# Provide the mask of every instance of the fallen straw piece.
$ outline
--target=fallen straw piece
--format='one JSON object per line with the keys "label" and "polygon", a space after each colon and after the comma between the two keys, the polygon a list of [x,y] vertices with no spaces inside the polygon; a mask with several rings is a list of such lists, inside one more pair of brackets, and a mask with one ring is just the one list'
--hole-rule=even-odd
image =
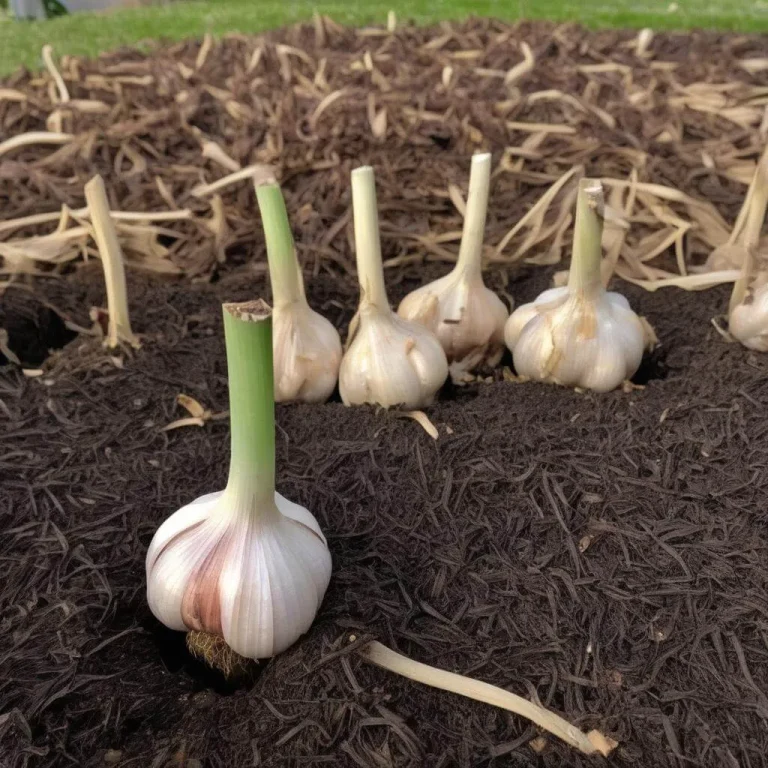
{"label": "fallen straw piece", "polygon": [[41,54],[45,65],[53,79],[58,92],[58,100],[63,103],[70,102],[70,95],[66,85],[60,73],[53,60],[53,48],[49,43],[43,46]]}
{"label": "fallen straw piece", "polygon": [[194,187],[190,192],[191,195],[197,197],[205,197],[226,187],[247,179],[253,179],[255,183],[269,183],[275,181],[273,168],[265,164],[253,164],[226,176],[216,181],[209,184],[201,184]]}
{"label": "fallen straw piece", "polygon": [[[87,207],[73,210],[63,206],[61,210],[46,213],[34,214],[24,217],[0,222],[0,233],[29,226],[60,221],[68,215],[77,220],[86,220],[91,217]],[[192,218],[192,211],[188,208],[179,210],[152,212],[110,211],[110,216],[113,221],[129,221],[154,222],[184,220]]]}
{"label": "fallen straw piece", "polygon": [[37,144],[43,144],[64,145],[75,139],[74,135],[69,133],[42,131],[32,131],[15,136],[0,143],[0,156],[16,149]]}
{"label": "fallen straw piece", "polygon": [[85,185],[85,194],[92,221],[94,238],[97,244],[105,276],[109,317],[107,336],[104,344],[110,348],[117,347],[122,340],[137,349],[141,345],[131,329],[128,308],[125,275],[122,251],[118,240],[114,223],[111,218],[103,179],[98,175]]}
{"label": "fallen straw piece", "polygon": [[586,734],[560,716],[515,694],[493,685],[418,662],[392,650],[377,641],[373,641],[360,649],[359,653],[366,660],[382,668],[426,685],[454,693],[513,712],[527,719],[587,755],[599,754],[607,757],[618,744],[595,729]]}

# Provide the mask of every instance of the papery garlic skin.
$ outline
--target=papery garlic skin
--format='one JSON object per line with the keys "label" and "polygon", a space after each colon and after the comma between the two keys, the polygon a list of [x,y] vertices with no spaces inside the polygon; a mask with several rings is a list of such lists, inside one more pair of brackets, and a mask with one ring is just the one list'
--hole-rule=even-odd
{"label": "papery garlic skin", "polygon": [[275,402],[300,401],[310,403],[325,402],[336,387],[342,352],[341,340],[337,330],[328,320],[310,308],[306,298],[302,273],[297,259],[287,211],[280,187],[274,181],[255,186],[265,234],[274,305],[273,314],[273,353]]}
{"label": "papery garlic skin", "polygon": [[309,628],[319,608],[330,579],[331,560],[325,539],[315,519],[308,510],[275,493],[273,507],[254,521],[246,506],[238,509],[238,501],[225,491],[204,495],[177,511],[160,526],[153,539],[147,555],[147,594],[150,610],[164,624],[174,630],[198,630],[221,636],[234,651],[247,658],[269,658],[288,648]]}
{"label": "papery garlic skin", "polygon": [[568,285],[544,291],[535,301],[521,306],[512,313],[505,327],[505,342],[512,352],[515,369],[518,374],[532,379],[601,392],[613,390],[636,373],[650,339],[647,329],[621,294],[606,291],[602,284],[600,271],[603,218],[603,200],[602,185],[596,180],[582,179],[579,184],[573,254]]}
{"label": "papery garlic skin", "polygon": [[401,318],[414,321],[424,326],[438,337],[449,363],[462,363],[463,370],[471,370],[481,365],[494,366],[500,361],[504,348],[504,326],[509,314],[503,302],[483,284],[482,278],[463,273],[453,272],[410,293],[399,305],[398,314]]}
{"label": "papery garlic skin", "polygon": [[473,157],[467,206],[460,252],[456,266],[450,274],[417,289],[405,297],[399,305],[398,314],[401,318],[422,324],[438,337],[449,363],[456,363],[466,372],[482,365],[494,366],[502,357],[504,346],[504,326],[509,314],[503,302],[483,284],[481,258],[490,180],[491,154],[481,154]]}
{"label": "papery garlic skin", "polygon": [[339,376],[340,394],[345,405],[376,404],[386,407],[399,406],[413,409],[430,405],[447,378],[448,370],[446,358],[439,341],[425,329],[416,323],[403,320],[389,310],[381,310],[370,305],[361,311],[356,318],[357,328],[342,361]]}
{"label": "papery garlic skin", "polygon": [[400,405],[413,409],[429,405],[447,378],[448,366],[445,354],[437,338],[425,328],[417,323],[399,318],[390,308],[384,283],[375,189],[372,167],[363,167],[352,171],[352,184],[356,255],[361,292],[360,307],[351,325],[347,346],[339,372],[339,389],[344,405],[376,404],[388,407]]}
{"label": "papery garlic skin", "polygon": [[572,293],[568,286],[544,291],[534,302],[520,306],[511,316],[505,327],[505,342],[512,351],[515,370],[520,375],[532,379],[601,392],[611,391],[633,376],[641,362],[646,345],[645,329],[625,298],[617,293],[604,291],[595,298]]}
{"label": "papery garlic skin", "polygon": [[310,308],[306,302],[294,302],[274,307],[273,332],[274,336],[273,349],[275,373],[275,402],[299,401],[310,403],[325,402],[335,389],[342,355],[342,348],[338,331],[328,320]]}

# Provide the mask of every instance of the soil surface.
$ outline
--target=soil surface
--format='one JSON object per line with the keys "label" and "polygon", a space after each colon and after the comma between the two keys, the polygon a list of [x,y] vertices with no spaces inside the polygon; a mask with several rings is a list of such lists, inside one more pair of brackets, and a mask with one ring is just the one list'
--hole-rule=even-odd
{"label": "soil surface", "polygon": [[[507,70],[519,62],[518,41],[529,40],[539,64],[525,90],[564,88],[582,94],[586,83],[567,63],[624,61],[644,78],[665,72],[632,53],[633,33],[590,33],[568,27],[471,22],[463,27],[400,31],[389,45],[408,71],[401,83],[388,67],[390,119],[385,140],[373,137],[361,95],[302,127],[295,115],[311,115],[322,95],[307,107],[281,83],[280,61],[326,60],[326,77],[334,83],[376,38],[330,26],[290,30],[259,41],[233,38],[214,46],[199,70],[200,42],[67,64],[67,72],[164,76],[170,98],[164,123],[136,126],[163,97],[123,83],[116,114],[69,117],[94,139],[46,164],[52,148],[29,148],[0,161],[0,193],[6,218],[82,205],[82,181],[103,172],[116,209],[167,210],[169,196],[195,211],[163,257],[185,275],[175,278],[129,269],[129,306],[142,349],[108,355],[90,329],[89,310],[106,302],[99,261],[44,267],[45,277],[19,278],[3,292],[0,318],[11,352],[42,374],[29,376],[11,363],[0,372],[0,634],[0,766],[60,766],[367,766],[583,766],[601,764],[547,738],[542,751],[536,729],[508,713],[401,679],[362,662],[355,648],[371,637],[419,660],[497,684],[555,709],[583,729],[597,727],[620,742],[608,763],[617,766],[765,766],[768,757],[768,359],[724,340],[710,321],[727,309],[728,287],[693,294],[671,289],[649,293],[621,281],[615,285],[654,326],[661,346],[638,375],[643,387],[601,395],[505,380],[500,367],[489,382],[446,388],[428,414],[441,433],[435,442],[410,418],[368,407],[287,405],[277,407],[278,491],[313,511],[329,540],[335,573],[316,623],[292,649],[262,665],[249,685],[231,686],[188,658],[182,635],[161,628],[145,604],[144,556],[154,530],[173,510],[225,483],[228,460],[227,420],[162,432],[163,427],[186,414],[175,402],[181,392],[218,414],[228,407],[220,303],[269,294],[253,190],[241,185],[223,191],[228,231],[219,242],[196,219],[212,215],[207,203],[188,196],[193,183],[225,174],[203,160],[181,123],[206,131],[242,164],[278,159],[312,304],[345,332],[357,298],[348,233],[348,171],[356,163],[373,162],[379,176],[385,258],[425,255],[408,235],[457,227],[446,185],[466,186],[467,159],[475,143],[499,152],[522,141],[493,116],[493,105],[510,97],[502,79],[480,75],[453,96],[431,90],[449,63],[424,44],[446,35],[452,52],[482,50],[471,65]],[[717,171],[692,172],[694,154],[724,134],[754,160],[758,125],[738,129],[717,115],[687,110],[678,115],[685,141],[653,143],[673,108],[661,103],[645,113],[616,107],[616,128],[574,117],[580,134],[600,140],[578,158],[596,172],[627,173],[631,166],[618,149],[648,152],[643,177],[713,201],[731,222],[745,188]],[[765,39],[701,35],[654,37],[654,60],[682,63],[676,75],[687,82],[763,82],[734,63],[765,50]],[[495,243],[543,191],[542,181],[576,163],[551,136],[537,158],[494,179],[488,241]],[[22,73],[4,84],[30,95],[28,103],[0,102],[0,119],[10,133],[45,128],[47,82]],[[486,281],[520,303],[534,299],[559,268],[514,264],[491,267]],[[386,272],[392,302],[447,267],[404,257]],[[122,139],[106,125],[121,125],[148,163],[126,179],[115,170]],[[238,122],[210,94],[213,82],[259,113]],[[447,120],[430,124],[404,115],[404,103],[429,111],[454,106]],[[269,66],[248,75],[245,66],[262,43]],[[622,75],[605,74],[604,108]],[[278,55],[276,40],[299,49]]]}

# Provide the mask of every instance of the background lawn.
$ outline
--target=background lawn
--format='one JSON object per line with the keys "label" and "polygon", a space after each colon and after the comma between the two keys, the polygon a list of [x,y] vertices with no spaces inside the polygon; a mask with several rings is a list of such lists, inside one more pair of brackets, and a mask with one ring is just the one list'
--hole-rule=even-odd
{"label": "background lawn", "polygon": [[768,0],[601,0],[591,4],[578,0],[403,0],[208,0],[193,0],[167,6],[115,11],[107,14],[80,14],[44,22],[17,23],[5,16],[0,16],[0,74],[11,72],[19,66],[40,68],[40,48],[50,42],[59,53],[92,55],[127,44],[139,44],[144,40],[161,37],[176,39],[201,36],[205,32],[220,34],[232,31],[254,33],[310,18],[314,8],[345,24],[385,23],[388,9],[395,9],[400,19],[428,23],[447,18],[460,19],[470,15],[494,16],[505,19],[528,17],[578,21],[593,26],[648,26],[658,29],[685,29],[701,27],[746,31],[768,31]]}

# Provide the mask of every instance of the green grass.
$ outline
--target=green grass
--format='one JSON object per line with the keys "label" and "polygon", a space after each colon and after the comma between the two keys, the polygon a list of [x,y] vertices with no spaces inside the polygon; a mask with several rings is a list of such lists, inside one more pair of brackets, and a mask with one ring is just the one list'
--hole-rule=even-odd
{"label": "green grass", "polygon": [[81,14],[40,22],[18,23],[0,16],[0,75],[23,65],[37,70],[41,65],[39,53],[44,43],[51,43],[58,54],[94,55],[124,45],[134,45],[153,38],[181,39],[187,37],[201,37],[206,31],[218,35],[233,31],[253,33],[311,18],[314,8],[344,24],[384,23],[388,9],[395,9],[400,19],[428,23],[444,19],[461,19],[473,14],[507,19],[538,18],[579,21],[590,26],[649,26],[655,29],[688,29],[698,27],[745,31],[768,31],[768,0],[594,0],[593,5],[583,0],[407,0],[216,0],[192,0],[167,6],[118,11],[101,15]]}

